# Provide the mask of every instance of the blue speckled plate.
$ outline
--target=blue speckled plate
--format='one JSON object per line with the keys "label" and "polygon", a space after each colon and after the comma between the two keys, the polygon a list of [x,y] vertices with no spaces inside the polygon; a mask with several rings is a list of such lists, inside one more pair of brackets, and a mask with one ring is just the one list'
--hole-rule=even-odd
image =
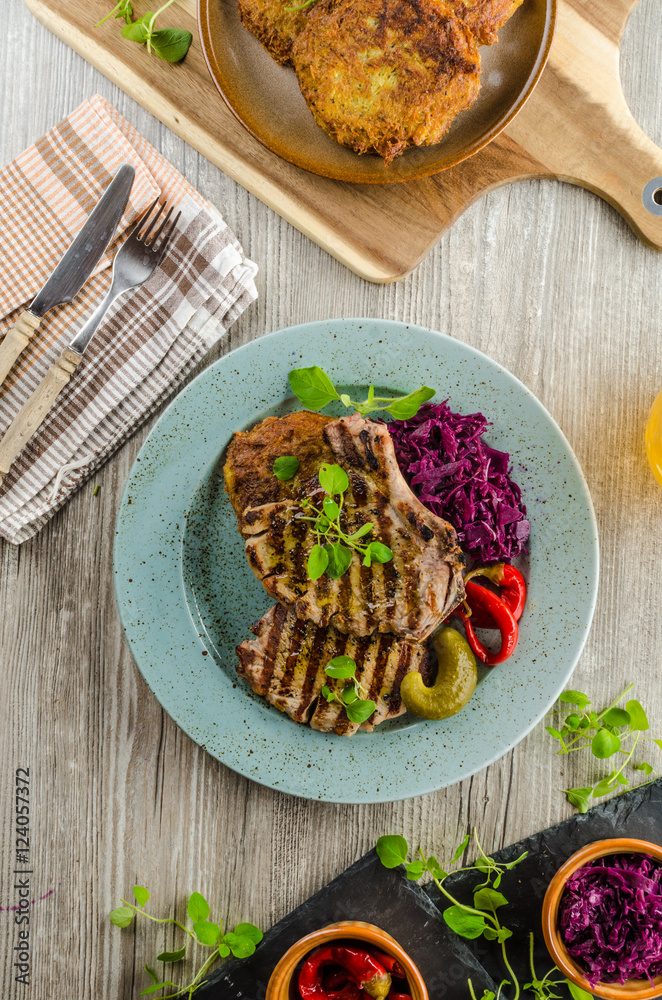
{"label": "blue speckled plate", "polygon": [[[515,377],[473,348],[434,331],[382,320],[360,319],[311,323],[279,331],[242,347],[211,366],[180,394],[162,416],[141,451],[127,483],[118,516],[115,552],[116,593],[123,625],[137,665],[164,709],[194,740],[229,767],[264,785],[307,798],[352,803],[391,801],[420,795],[453,783],[487,766],[514,746],[540,720],[566,684],[584,645],[593,615],[598,583],[598,538],[591,500],[578,463],[561,431],[541,404]],[[270,414],[281,414],[295,408],[286,379],[290,368],[317,364],[326,369],[338,385],[363,386],[370,382],[405,393],[426,382],[461,412],[481,411],[494,423],[486,437],[491,445],[511,453],[515,478],[521,484],[532,527],[530,556],[524,569],[530,581],[518,648],[510,661],[484,674],[466,710],[443,722],[428,722],[405,716],[350,739],[316,732],[291,721],[256,695],[235,675],[235,646],[249,635],[249,626],[273,604],[249,569],[234,515],[222,486],[223,453],[233,433]]]}

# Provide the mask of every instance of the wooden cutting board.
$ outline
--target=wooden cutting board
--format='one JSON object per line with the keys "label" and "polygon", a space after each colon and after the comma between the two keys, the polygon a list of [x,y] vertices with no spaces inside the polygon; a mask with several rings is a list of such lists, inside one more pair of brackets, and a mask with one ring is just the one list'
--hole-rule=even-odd
{"label": "wooden cutting board", "polygon": [[627,19],[637,0],[559,0],[557,27],[548,63],[531,98],[506,130],[487,147],[459,165],[428,179],[386,186],[352,185],[317,177],[282,160],[251,137],[227,109],[208,75],[198,37],[194,0],[177,0],[178,9],[170,22],[191,29],[195,40],[183,65],[171,66],[121,38],[116,20],[94,30],[93,24],[110,10],[112,0],[86,0],[82,16],[80,0],[24,0],[34,15],[105,75],[211,161],[360,276],[379,283],[397,280],[412,270],[459,215],[481,194],[504,183],[527,178],[557,178],[581,185],[599,194],[617,209],[647,245],[662,251],[662,150],[645,135],[630,114],[619,80],[619,45]]}

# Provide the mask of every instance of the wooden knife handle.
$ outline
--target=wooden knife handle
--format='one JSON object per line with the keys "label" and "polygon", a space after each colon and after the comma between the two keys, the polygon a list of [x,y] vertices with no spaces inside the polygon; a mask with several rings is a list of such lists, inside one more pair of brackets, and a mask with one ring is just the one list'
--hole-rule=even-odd
{"label": "wooden knife handle", "polygon": [[0,384],[6,378],[15,362],[29,343],[32,337],[40,325],[41,319],[26,310],[21,313],[13,327],[7,332],[0,344]]}
{"label": "wooden knife handle", "polygon": [[66,347],[60,356],[48,370],[40,384],[18,413],[0,442],[0,484],[17,456],[42,423],[56,398],[68,383],[72,375],[83,356]]}

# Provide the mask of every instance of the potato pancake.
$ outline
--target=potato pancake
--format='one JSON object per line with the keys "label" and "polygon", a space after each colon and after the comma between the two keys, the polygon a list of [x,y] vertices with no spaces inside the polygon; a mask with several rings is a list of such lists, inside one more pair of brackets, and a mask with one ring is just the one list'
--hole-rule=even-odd
{"label": "potato pancake", "polygon": [[295,39],[305,25],[312,6],[299,10],[289,9],[298,6],[304,0],[239,0],[239,11],[242,22],[258,39],[276,61],[284,66],[290,64],[291,47]]}
{"label": "potato pancake", "polygon": [[292,47],[292,60],[307,104],[319,125],[335,140],[361,153],[376,152],[388,163],[410,146],[437,144],[448,130],[456,115],[474,104],[480,88],[480,58],[475,37],[444,0],[318,0]]}
{"label": "potato pancake", "polygon": [[467,26],[475,36],[480,44],[487,45],[495,44],[498,40],[497,33],[515,12],[521,4],[523,0],[449,0],[457,15]]}

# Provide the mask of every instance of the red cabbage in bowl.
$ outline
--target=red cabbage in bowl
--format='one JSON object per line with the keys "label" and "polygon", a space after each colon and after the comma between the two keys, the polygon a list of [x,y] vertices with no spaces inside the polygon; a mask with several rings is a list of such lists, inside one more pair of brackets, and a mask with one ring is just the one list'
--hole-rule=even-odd
{"label": "red cabbage in bowl", "polygon": [[567,880],[560,902],[558,916],[559,933],[571,957],[583,971],[592,987],[599,983],[623,983],[629,980],[651,980],[662,973],[662,865],[648,855],[635,853],[606,856],[595,860],[580,868]]}
{"label": "red cabbage in bowl", "polygon": [[424,404],[412,419],[388,423],[399,466],[408,484],[424,505],[434,513],[450,522],[456,530],[460,546],[469,555],[482,564],[511,560],[526,550],[530,529],[519,486],[511,479],[510,456],[487,445],[481,438],[489,424],[482,414],[461,415],[452,412],[446,401],[439,404]]}

